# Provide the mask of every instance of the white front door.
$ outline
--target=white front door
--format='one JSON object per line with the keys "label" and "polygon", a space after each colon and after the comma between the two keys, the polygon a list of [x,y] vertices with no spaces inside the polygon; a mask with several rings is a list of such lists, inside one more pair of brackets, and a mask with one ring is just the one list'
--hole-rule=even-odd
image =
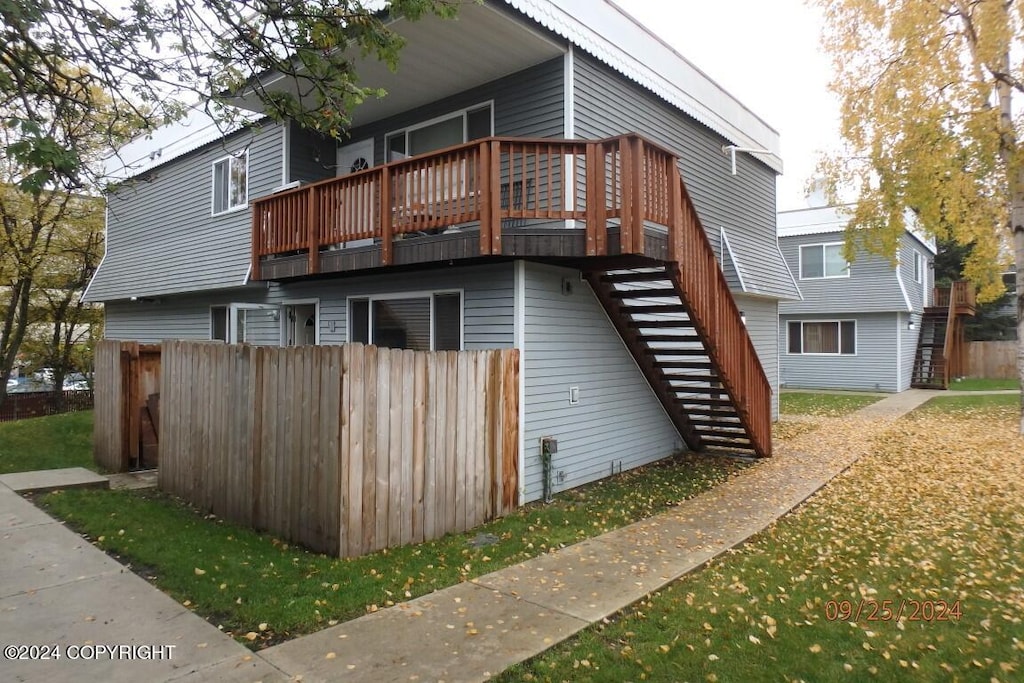
{"label": "white front door", "polygon": [[374,163],[374,138],[370,138],[343,145],[338,147],[336,175],[342,176],[372,167]]}

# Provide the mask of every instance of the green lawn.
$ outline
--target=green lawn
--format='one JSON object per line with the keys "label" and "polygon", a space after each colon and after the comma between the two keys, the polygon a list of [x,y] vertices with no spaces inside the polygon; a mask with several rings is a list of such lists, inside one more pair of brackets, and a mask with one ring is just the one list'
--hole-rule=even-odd
{"label": "green lawn", "polygon": [[[1007,456],[1024,453],[1024,441],[1016,433],[1018,411],[1006,406],[956,413],[921,412],[908,416],[873,439],[872,451],[805,504],[743,546],[626,610],[618,619],[590,628],[563,644],[501,675],[501,681],[897,681],[1019,681],[1024,671],[1024,598],[1020,558],[1024,555],[1024,458]],[[863,445],[865,425],[856,421],[829,426],[855,448]]]}
{"label": "green lawn", "polygon": [[852,412],[881,400],[885,396],[846,393],[790,392],[785,391],[780,394],[780,412],[784,414],[793,414],[827,416],[841,416]]}
{"label": "green lawn", "polygon": [[[254,647],[271,644],[472,578],[647,517],[707,489],[745,466],[734,461],[683,455],[668,462],[636,470],[575,490],[559,494],[551,505],[530,505],[507,517],[464,534],[353,559],[333,559],[201,514],[160,492],[68,491],[42,497],[41,505],[117,557],[184,604]],[[478,534],[491,534],[498,542],[480,547],[470,546]]]}
{"label": "green lawn", "polygon": [[0,474],[47,469],[81,466],[94,470],[92,438],[93,411],[80,411],[65,414],[0,423]]}
{"label": "green lawn", "polygon": [[1020,388],[1019,380],[1013,379],[993,379],[966,378],[958,380],[954,380],[950,382],[949,389],[960,391],[980,391],[1003,390],[1016,390]]}
{"label": "green lawn", "polygon": [[1020,408],[1021,402],[1021,396],[1013,394],[982,394],[978,395],[944,396],[938,396],[930,400],[914,412],[955,412],[975,410],[979,409]]}

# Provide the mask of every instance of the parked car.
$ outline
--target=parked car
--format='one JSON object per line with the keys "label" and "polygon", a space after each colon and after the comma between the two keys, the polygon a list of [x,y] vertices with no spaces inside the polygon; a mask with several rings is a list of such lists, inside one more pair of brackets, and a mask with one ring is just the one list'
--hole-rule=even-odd
{"label": "parked car", "polygon": [[9,378],[6,383],[7,391],[19,385],[19,381],[15,378]]}
{"label": "parked car", "polygon": [[72,373],[65,377],[62,386],[65,391],[73,391],[88,390],[91,388],[87,379],[82,373]]}

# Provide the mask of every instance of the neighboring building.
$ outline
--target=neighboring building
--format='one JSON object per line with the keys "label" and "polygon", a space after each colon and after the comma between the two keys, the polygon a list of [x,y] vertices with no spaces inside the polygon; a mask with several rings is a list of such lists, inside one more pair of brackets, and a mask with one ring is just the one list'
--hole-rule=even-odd
{"label": "neighboring building", "polygon": [[[764,455],[770,451],[770,419],[777,409],[778,300],[800,296],[778,250],[775,232],[776,176],[781,170],[777,133],[677,53],[608,1],[490,0],[460,7],[458,21],[426,20],[393,24],[408,39],[397,74],[370,62],[358,70],[365,82],[391,93],[356,109],[347,142],[340,145],[292,125],[261,121],[220,139],[209,125],[163,132],[121,150],[123,184],[108,196],[107,254],[86,295],[106,305],[106,337],[153,342],[168,338],[211,339],[258,344],[339,344],[350,340],[426,350],[517,347],[521,352],[520,503],[541,497],[540,437],[557,438],[554,490],[566,489],[691,448],[719,445]],[[764,149],[762,154],[738,154],[734,176],[724,145]],[[689,218],[695,209],[711,244]]]}
{"label": "neighboring building", "polygon": [[922,316],[931,304],[935,242],[909,228],[901,237],[895,265],[886,257],[860,250],[851,265],[843,256],[848,207],[820,206],[778,213],[779,244],[788,266],[798,281],[802,299],[780,303],[779,341],[781,352],[781,380],[783,387],[840,389],[897,392],[910,388]]}

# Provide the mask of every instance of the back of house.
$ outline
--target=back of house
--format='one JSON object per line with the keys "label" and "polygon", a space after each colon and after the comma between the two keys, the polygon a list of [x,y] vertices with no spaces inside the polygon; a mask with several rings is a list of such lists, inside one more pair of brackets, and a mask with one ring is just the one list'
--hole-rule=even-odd
{"label": "back of house", "polygon": [[[106,338],[150,342],[181,338],[282,346],[357,342],[427,351],[514,348],[520,351],[519,503],[669,456],[681,449],[717,446],[754,455],[770,454],[770,419],[777,413],[779,301],[800,297],[778,247],[775,229],[776,177],[781,171],[778,133],[665,43],[609,2],[561,0],[488,0],[460,7],[458,21],[397,19],[392,26],[408,39],[396,72],[366,61],[357,70],[364,82],[389,93],[354,110],[352,126],[338,142],[285,122],[262,119],[258,103],[239,97],[239,106],[252,108],[250,121],[224,134],[200,115],[122,149],[114,169],[122,181],[108,196],[107,253],[86,294],[106,306]],[[763,150],[763,154],[736,154],[737,174],[730,174],[729,145]],[[548,469],[543,468],[542,442],[558,442]]]}
{"label": "back of house", "polygon": [[[910,388],[922,317],[932,295],[935,243],[912,227],[903,233],[893,260],[858,246],[852,263],[845,257],[845,232],[851,206],[817,206],[778,213],[779,244],[788,266],[798,280],[802,299],[780,303],[781,382],[784,387],[840,389],[897,392]],[[908,225],[914,226],[913,218],[908,216]]]}

